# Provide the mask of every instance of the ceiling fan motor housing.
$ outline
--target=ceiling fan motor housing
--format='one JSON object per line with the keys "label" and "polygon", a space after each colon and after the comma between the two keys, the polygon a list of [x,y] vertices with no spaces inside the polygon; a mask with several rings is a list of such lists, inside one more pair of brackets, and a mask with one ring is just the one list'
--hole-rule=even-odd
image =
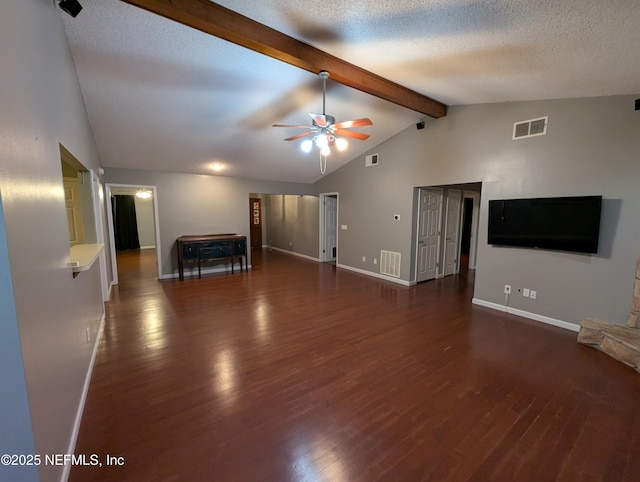
{"label": "ceiling fan motor housing", "polygon": [[317,127],[326,127],[330,126],[334,124],[335,124],[335,117],[330,115],[324,115],[326,122],[327,123],[323,126],[322,125],[318,125],[314,117],[313,121],[313,125]]}

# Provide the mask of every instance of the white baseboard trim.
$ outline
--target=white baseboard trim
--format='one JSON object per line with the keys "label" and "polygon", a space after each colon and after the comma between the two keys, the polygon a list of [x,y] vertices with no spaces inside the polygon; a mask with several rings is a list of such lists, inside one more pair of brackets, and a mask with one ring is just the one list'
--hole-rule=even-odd
{"label": "white baseboard trim", "polygon": [[156,246],[154,245],[150,245],[148,246],[140,246],[139,250],[151,249],[155,249]]}
{"label": "white baseboard trim", "polygon": [[512,314],[526,318],[572,331],[579,332],[580,326],[575,324],[537,314],[499,304],[482,300],[477,298],[473,298],[472,303],[477,305]]}
{"label": "white baseboard trim", "polygon": [[337,263],[336,266],[340,268],[355,272],[361,274],[391,282],[405,286],[409,286],[412,284],[408,281],[407,281],[381,274],[369,271],[364,270],[346,265],[341,264]]}
{"label": "white baseboard trim", "polygon": [[271,246],[267,246],[267,248],[276,251],[292,255],[306,259],[317,262],[321,262],[319,258],[306,255],[292,251],[284,249]]}
{"label": "white baseboard trim", "polygon": [[[76,415],[70,441],[67,452],[69,455],[74,453],[83,413],[90,384],[97,352],[103,333],[106,317],[106,313],[103,312],[98,328],[89,364],[85,378],[83,389]],[[65,464],[60,481],[63,482],[67,482],[71,468],[71,463]]]}

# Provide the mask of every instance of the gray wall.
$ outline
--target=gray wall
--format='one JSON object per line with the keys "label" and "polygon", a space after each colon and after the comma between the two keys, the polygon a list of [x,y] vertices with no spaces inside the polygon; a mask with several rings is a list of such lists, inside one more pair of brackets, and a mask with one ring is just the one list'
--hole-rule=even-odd
{"label": "gray wall", "polygon": [[[68,449],[96,334],[103,311],[98,263],[74,280],[69,266],[69,246],[63,189],[59,142],[88,168],[98,170],[99,162],[59,11],[52,2],[37,0],[6,0],[3,5],[0,21],[0,57],[3,63],[0,80],[0,188],[15,313],[11,312],[11,300],[3,289],[2,334],[10,348],[2,357],[22,351],[24,380],[13,358],[11,387],[16,390],[9,398],[3,385],[0,405],[3,429],[9,419],[8,430],[2,430],[3,453],[21,453],[32,446],[38,454],[66,453]],[[59,480],[63,468],[42,464],[38,469],[42,481]],[[26,383],[29,404],[27,408],[19,386]],[[4,289],[8,272],[6,263],[0,263]],[[23,480],[33,480],[33,468],[26,467]],[[24,419],[28,409],[31,416],[31,433]],[[14,333],[17,327],[20,338],[19,347]],[[86,341],[86,329],[91,332],[91,342]],[[21,480],[13,475],[8,480]]]}
{"label": "gray wall", "polygon": [[271,195],[265,197],[263,208],[266,213],[266,220],[267,242],[269,246],[318,259],[319,253],[319,198],[315,196]]}
{"label": "gray wall", "polygon": [[[427,120],[426,129],[418,131],[412,126],[365,154],[380,153],[380,166],[366,167],[362,156],[319,181],[314,187],[315,193],[339,191],[340,224],[348,224],[348,231],[339,231],[339,263],[376,272],[377,266],[362,267],[361,257],[377,255],[382,248],[402,253],[401,279],[413,280],[414,187],[482,181],[482,192],[475,297],[491,303],[504,304],[503,284],[511,284],[514,290],[525,287],[539,291],[537,301],[512,295],[510,304],[513,308],[575,324],[588,315],[623,324],[630,306],[634,264],[640,245],[640,198],[640,114],[634,111],[634,95],[610,97],[452,107],[445,119]],[[488,200],[500,198],[563,196],[571,195],[601,195],[605,197],[599,254],[594,256],[535,250],[491,247],[486,244]],[[511,141],[513,122],[549,115],[548,135]],[[402,215],[400,222],[392,219],[394,212]]]}
{"label": "gray wall", "polygon": [[254,181],[228,177],[136,170],[105,168],[105,183],[144,185],[153,185],[157,187],[158,220],[161,240],[160,252],[163,278],[173,276],[178,273],[177,256],[175,245],[176,239],[182,235],[197,234],[236,233],[249,237],[249,194],[257,192],[268,194],[278,193],[289,194],[312,194],[313,185],[266,181]]}

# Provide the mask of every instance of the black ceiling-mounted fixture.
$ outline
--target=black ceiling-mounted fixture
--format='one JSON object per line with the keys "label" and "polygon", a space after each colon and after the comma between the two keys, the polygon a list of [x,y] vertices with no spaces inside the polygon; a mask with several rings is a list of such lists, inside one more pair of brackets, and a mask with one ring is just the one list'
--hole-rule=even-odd
{"label": "black ceiling-mounted fixture", "polygon": [[79,0],[59,0],[59,7],[65,12],[74,18],[79,14],[82,9],[82,7],[78,1]]}

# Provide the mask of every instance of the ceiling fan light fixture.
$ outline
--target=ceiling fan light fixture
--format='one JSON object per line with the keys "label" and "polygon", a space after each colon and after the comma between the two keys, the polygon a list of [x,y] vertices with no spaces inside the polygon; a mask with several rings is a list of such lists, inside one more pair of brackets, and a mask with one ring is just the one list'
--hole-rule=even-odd
{"label": "ceiling fan light fixture", "polygon": [[342,138],[336,138],[335,140],[335,144],[339,152],[340,150],[341,152],[346,150],[348,146],[348,142],[346,139]]}
{"label": "ceiling fan light fixture", "polygon": [[315,142],[316,146],[322,149],[324,147],[328,147],[328,140],[326,134],[321,134],[315,137]]}
{"label": "ceiling fan light fixture", "polygon": [[370,136],[362,133],[353,132],[348,129],[373,125],[373,122],[367,118],[356,119],[337,123],[334,116],[326,114],[326,81],[330,76],[328,71],[322,71],[318,73],[322,81],[322,114],[312,113],[308,113],[312,120],[311,126],[298,125],[273,124],[272,127],[280,127],[300,129],[305,129],[306,132],[283,139],[286,141],[293,141],[307,136],[311,138],[304,141],[300,144],[302,152],[309,153],[315,147],[320,151],[320,170],[323,175],[326,170],[326,159],[331,153],[334,148],[340,151],[345,151],[348,147],[348,142],[343,136],[360,140],[366,140]]}
{"label": "ceiling fan light fixture", "polygon": [[308,139],[304,141],[303,141],[300,146],[302,151],[306,153],[309,153],[311,150],[313,146],[313,141]]}

